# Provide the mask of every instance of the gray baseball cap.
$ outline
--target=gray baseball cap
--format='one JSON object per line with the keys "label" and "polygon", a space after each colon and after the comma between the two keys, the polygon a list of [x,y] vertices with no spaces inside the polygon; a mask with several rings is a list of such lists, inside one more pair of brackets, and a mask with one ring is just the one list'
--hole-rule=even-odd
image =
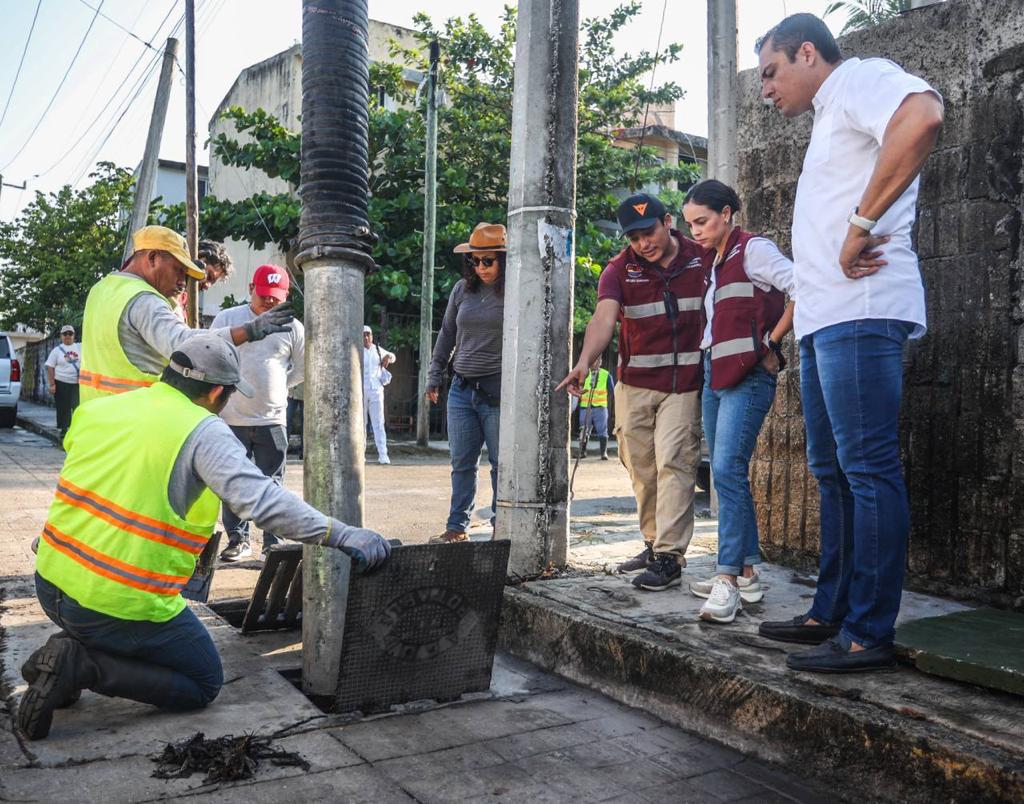
{"label": "gray baseball cap", "polygon": [[241,395],[252,398],[254,390],[250,384],[241,378],[239,353],[236,347],[220,336],[211,334],[201,334],[193,337],[181,344],[176,351],[186,355],[192,364],[191,368],[182,365],[172,359],[169,363],[169,367],[186,377],[215,385],[234,386]]}

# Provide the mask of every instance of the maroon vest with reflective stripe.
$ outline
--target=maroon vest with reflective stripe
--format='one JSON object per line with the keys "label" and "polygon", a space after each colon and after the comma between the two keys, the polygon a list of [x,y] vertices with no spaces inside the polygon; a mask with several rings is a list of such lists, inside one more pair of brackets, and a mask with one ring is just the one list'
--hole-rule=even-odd
{"label": "maroon vest with reflective stripe", "polygon": [[[669,393],[693,392],[699,389],[703,380],[699,346],[702,334],[702,301],[708,277],[701,259],[702,250],[697,244],[672,230],[680,246],[678,256],[668,268],[663,269],[648,262],[627,247],[608,264],[617,274],[623,297],[619,318],[621,325],[619,352],[618,379],[628,385]],[[668,315],[669,304],[674,308],[674,319]]]}
{"label": "maroon vest with reflective stripe", "polygon": [[784,294],[774,287],[766,293],[752,283],[744,267],[744,257],[747,243],[758,235],[742,231],[737,227],[729,237],[725,252],[725,259],[716,266],[717,250],[710,250],[704,257],[705,267],[715,273],[715,291],[711,354],[711,388],[717,390],[733,387],[743,380],[768,351],[763,339],[777,324],[785,308]]}

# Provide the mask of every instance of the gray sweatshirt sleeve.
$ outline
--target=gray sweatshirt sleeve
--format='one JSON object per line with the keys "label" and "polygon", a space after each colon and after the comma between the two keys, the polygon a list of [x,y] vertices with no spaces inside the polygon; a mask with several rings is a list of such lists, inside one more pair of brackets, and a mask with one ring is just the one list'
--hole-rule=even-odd
{"label": "gray sweatshirt sleeve", "polygon": [[191,454],[191,473],[203,485],[208,487],[241,519],[254,521],[258,527],[282,537],[297,541],[319,543],[327,531],[329,518],[263,474],[255,464],[246,457],[245,450],[224,421],[217,417],[210,417],[202,422],[190,436],[182,450],[180,458],[187,459]]}
{"label": "gray sweatshirt sleeve", "polygon": [[442,324],[433,351],[427,378],[428,387],[440,387],[442,374],[451,357],[455,347],[457,326],[456,321],[459,307],[464,291],[465,284],[464,280],[460,280],[452,289]]}
{"label": "gray sweatshirt sleeve", "polygon": [[[232,339],[228,328],[212,330],[191,329],[178,319],[170,307],[153,293],[141,293],[130,302],[124,314],[124,320],[130,330],[166,359],[185,341],[197,334],[204,333],[216,334],[228,340]],[[125,348],[126,354],[130,350]]]}
{"label": "gray sweatshirt sleeve", "polygon": [[287,377],[287,384],[290,389],[304,381],[304,360],[305,344],[303,323],[295,319],[292,325],[292,345],[291,362]]}

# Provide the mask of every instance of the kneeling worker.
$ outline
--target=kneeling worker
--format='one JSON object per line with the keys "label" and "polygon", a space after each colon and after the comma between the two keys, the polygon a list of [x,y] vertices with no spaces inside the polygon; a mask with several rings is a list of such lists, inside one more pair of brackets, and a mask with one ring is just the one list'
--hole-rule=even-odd
{"label": "kneeling worker", "polygon": [[39,545],[35,580],[37,595],[46,615],[63,629],[30,657],[21,670],[30,685],[21,702],[16,723],[29,740],[47,736],[54,710],[74,702],[82,688],[179,711],[203,708],[216,697],[224,680],[219,656],[207,631],[180,596],[217,521],[218,497],[237,514],[278,535],[309,544],[341,549],[367,571],[381,564],[391,552],[387,541],[373,531],[344,524],[317,511],[267,477],[246,457],[245,450],[218,414],[233,393],[251,396],[252,388],[240,377],[238,351],[222,337],[206,333],[189,339],[173,353],[158,382],[146,388],[100,399],[79,408],[65,441],[67,453]]}

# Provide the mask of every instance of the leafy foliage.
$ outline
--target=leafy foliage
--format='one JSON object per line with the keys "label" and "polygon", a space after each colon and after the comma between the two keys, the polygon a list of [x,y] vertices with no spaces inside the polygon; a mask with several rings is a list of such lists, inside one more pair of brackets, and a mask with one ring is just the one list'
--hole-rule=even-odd
{"label": "leafy foliage", "polygon": [[5,265],[0,275],[0,325],[8,329],[19,322],[45,332],[68,322],[80,327],[86,295],[91,286],[120,262],[126,240],[134,181],[131,172],[103,161],[91,175],[92,183],[80,192],[66,184],[60,191],[47,194],[39,192],[15,221],[0,224],[0,259]]}
{"label": "leafy foliage", "polygon": [[[392,48],[392,59],[427,71],[427,44],[435,38],[443,42],[440,86],[446,101],[439,114],[436,261],[443,269],[435,274],[435,315],[442,314],[449,291],[461,275],[461,261],[451,251],[481,221],[504,221],[507,207],[516,25],[515,10],[507,6],[499,28],[493,35],[473,16],[449,19],[439,28],[425,13],[415,17],[420,49]],[[612,44],[615,35],[639,13],[640,2],[627,2],[607,17],[584,20],[581,29],[577,203],[576,328],[584,327],[596,302],[597,278],[604,263],[622,246],[599,222],[614,220],[617,189],[632,185],[636,173],[636,186],[688,184],[698,177],[696,165],[666,166],[653,148],[631,149],[615,145],[619,132],[643,119],[646,105],[672,103],[684,94],[681,88],[669,82],[649,92],[641,80],[656,61],[676,61],[682,46],[671,44],[659,54],[642,51],[634,55],[616,53]],[[380,238],[373,255],[379,268],[366,278],[366,317],[374,319],[383,311],[418,317],[422,243],[425,119],[396,63],[371,65],[371,105],[369,117],[370,223]],[[272,241],[288,254],[297,240],[300,208],[294,194],[259,194],[238,203],[205,197],[200,213],[202,236],[213,239],[236,238],[260,248]],[[213,154],[227,164],[281,178],[298,188],[301,139],[264,110],[249,111],[235,107],[224,114],[246,138],[244,143],[221,134],[210,143]],[[171,226],[184,226],[183,209],[166,206],[156,211]],[[677,192],[663,194],[670,207],[682,200]],[[392,343],[401,342],[403,334],[389,333]],[[404,336],[415,342],[414,326]],[[380,104],[382,94],[396,103]]]}
{"label": "leafy foliage", "polygon": [[846,22],[840,34],[845,34],[881,23],[910,9],[910,0],[836,0],[827,6],[824,13],[825,18],[840,11],[846,12]]}

